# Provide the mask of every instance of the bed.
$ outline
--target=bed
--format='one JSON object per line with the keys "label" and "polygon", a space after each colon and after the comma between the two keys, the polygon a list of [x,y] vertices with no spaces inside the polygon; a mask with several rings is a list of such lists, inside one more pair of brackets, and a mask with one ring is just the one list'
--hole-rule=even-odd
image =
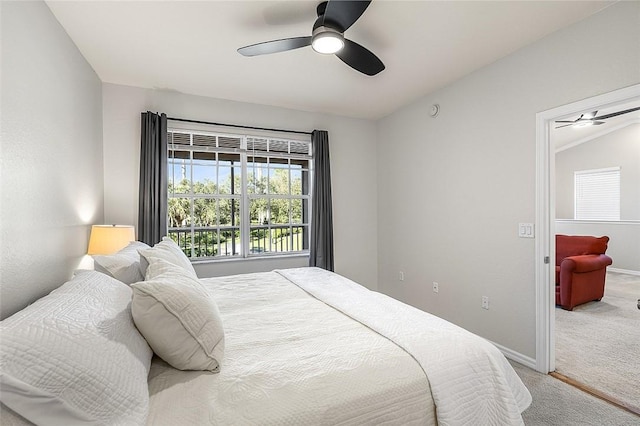
{"label": "bed", "polygon": [[[22,415],[3,407],[2,424],[30,424],[23,416],[42,424],[57,424],[48,405],[43,408],[16,391],[15,378],[39,359],[37,353],[25,361],[24,353],[31,352],[28,339],[36,335],[48,359],[57,349],[64,352],[61,359],[75,358],[68,347],[54,342],[83,317],[108,338],[104,348],[93,342],[84,349],[98,353],[79,355],[78,364],[52,381],[48,372],[24,379],[50,399],[61,402],[64,410],[77,403],[85,412],[74,420],[77,424],[238,425],[398,424],[407,425],[523,424],[521,414],[532,401],[529,393],[502,354],[489,342],[452,324],[379,293],[373,292],[339,275],[317,268],[301,268],[197,280],[215,305],[224,329],[224,348],[216,355],[218,364],[199,370],[181,370],[144,347],[144,340],[135,336],[139,329],[149,343],[154,340],[144,334],[145,327],[113,326],[114,317],[133,324],[131,287],[134,303],[139,282],[128,286],[100,272],[84,271],[71,280],[82,284],[64,286],[51,294],[59,301],[49,303],[50,314],[42,313],[44,306],[36,306],[37,315],[20,313],[2,321],[3,357],[0,367],[1,401]],[[122,376],[106,385],[104,372],[90,389],[85,384],[105,357],[119,368],[104,367],[108,373]],[[49,349],[43,331],[52,317],[60,318],[60,308],[75,318],[59,325]],[[68,307],[90,305],[107,315],[105,320],[93,311]],[[57,369],[56,361],[40,360],[45,371]],[[117,387],[123,394],[114,396],[103,389]],[[92,293],[67,302],[77,291]],[[171,326],[157,326],[153,328],[167,330]],[[114,411],[125,412],[114,418]],[[79,403],[77,394],[85,396]],[[114,338],[115,327],[120,334]],[[32,331],[20,334],[26,328]]]}

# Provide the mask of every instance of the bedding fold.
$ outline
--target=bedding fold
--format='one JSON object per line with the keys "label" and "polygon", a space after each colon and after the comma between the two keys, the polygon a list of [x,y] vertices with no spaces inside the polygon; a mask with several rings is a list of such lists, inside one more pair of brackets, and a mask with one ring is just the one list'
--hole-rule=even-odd
{"label": "bedding fold", "polygon": [[531,403],[531,395],[504,356],[494,345],[482,338],[447,321],[405,304],[383,294],[371,291],[342,276],[317,268],[299,268],[275,271],[312,296],[355,320],[390,340],[413,357],[425,373],[430,383],[439,425],[493,424],[510,425],[524,425],[521,414]]}

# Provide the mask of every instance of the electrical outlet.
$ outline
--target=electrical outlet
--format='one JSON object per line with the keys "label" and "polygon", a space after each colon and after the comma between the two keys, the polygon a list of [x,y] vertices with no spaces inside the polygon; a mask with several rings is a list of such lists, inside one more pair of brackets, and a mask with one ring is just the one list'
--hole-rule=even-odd
{"label": "electrical outlet", "polygon": [[404,273],[405,272],[401,271],[399,273],[399,281],[404,281]]}
{"label": "electrical outlet", "polygon": [[437,282],[433,282],[433,292],[438,293],[439,291],[439,284]]}
{"label": "electrical outlet", "polygon": [[488,310],[489,308],[489,297],[487,296],[482,296],[482,305],[481,303],[482,308]]}

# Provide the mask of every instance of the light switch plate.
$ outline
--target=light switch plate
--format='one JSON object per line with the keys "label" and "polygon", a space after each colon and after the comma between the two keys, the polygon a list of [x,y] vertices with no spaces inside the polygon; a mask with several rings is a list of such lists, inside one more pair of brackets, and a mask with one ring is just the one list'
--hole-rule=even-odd
{"label": "light switch plate", "polygon": [[532,223],[519,223],[518,232],[518,236],[521,238],[534,238],[535,236],[535,231],[534,224]]}

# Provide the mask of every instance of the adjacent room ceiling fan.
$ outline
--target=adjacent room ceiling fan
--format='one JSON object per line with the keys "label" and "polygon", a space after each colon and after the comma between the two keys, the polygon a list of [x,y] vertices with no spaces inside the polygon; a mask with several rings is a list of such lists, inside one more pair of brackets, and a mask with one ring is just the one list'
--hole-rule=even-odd
{"label": "adjacent room ceiling fan", "polygon": [[632,112],[640,110],[640,107],[638,107],[599,116],[597,116],[598,111],[595,111],[588,113],[581,114],[576,120],[558,120],[554,122],[562,125],[554,127],[557,129],[570,126],[579,127],[593,125],[601,125],[606,123],[603,120],[621,115]]}
{"label": "adjacent room ceiling fan", "polygon": [[245,56],[254,56],[291,50],[311,45],[316,52],[327,54],[334,54],[349,66],[360,72],[370,76],[376,75],[386,68],[379,58],[363,46],[344,37],[344,32],[356,22],[364,12],[372,0],[362,1],[330,0],[321,2],[317,7],[317,19],[314,23],[311,36],[282,39],[259,43],[239,48],[238,52]]}

